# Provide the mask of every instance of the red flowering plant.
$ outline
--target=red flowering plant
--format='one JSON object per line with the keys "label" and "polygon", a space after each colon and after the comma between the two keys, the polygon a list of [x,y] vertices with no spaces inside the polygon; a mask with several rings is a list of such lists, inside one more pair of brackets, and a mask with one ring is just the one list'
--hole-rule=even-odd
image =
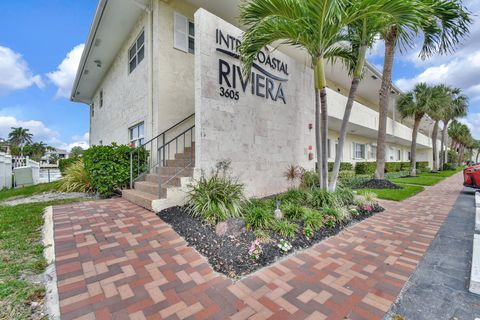
{"label": "red flowering plant", "polygon": [[335,225],[337,221],[336,217],[332,215],[330,215],[326,214],[324,218],[324,225],[328,227],[329,228],[333,228]]}

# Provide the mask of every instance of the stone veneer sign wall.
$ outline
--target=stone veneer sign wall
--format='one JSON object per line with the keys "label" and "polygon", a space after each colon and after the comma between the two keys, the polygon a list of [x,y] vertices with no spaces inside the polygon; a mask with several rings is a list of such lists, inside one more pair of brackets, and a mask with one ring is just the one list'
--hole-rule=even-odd
{"label": "stone veneer sign wall", "polygon": [[195,14],[195,85],[196,139],[196,176],[202,172],[209,173],[218,161],[228,159],[232,161],[232,174],[245,183],[248,196],[263,196],[283,192],[290,186],[282,174],[290,164],[300,165],[307,169],[314,169],[315,160],[309,160],[310,146],[315,146],[314,130],[309,128],[309,124],[314,122],[314,107],[313,74],[311,68],[270,47],[258,55],[250,77],[243,76],[237,50],[242,34],[241,30],[203,9],[199,9]]}

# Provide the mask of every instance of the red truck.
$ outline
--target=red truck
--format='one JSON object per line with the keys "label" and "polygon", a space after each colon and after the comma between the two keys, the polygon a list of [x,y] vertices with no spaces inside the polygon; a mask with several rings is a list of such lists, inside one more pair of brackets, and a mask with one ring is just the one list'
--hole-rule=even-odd
{"label": "red truck", "polygon": [[475,188],[480,188],[480,163],[476,163],[464,169],[463,173],[464,177],[464,186]]}

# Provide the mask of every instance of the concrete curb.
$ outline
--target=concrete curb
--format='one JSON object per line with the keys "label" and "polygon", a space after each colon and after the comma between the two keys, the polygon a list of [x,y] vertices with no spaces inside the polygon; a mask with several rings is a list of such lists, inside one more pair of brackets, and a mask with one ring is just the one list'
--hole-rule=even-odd
{"label": "concrete curb", "polygon": [[46,292],[45,301],[45,311],[49,317],[49,319],[60,320],[60,316],[59,297],[58,293],[56,272],[55,263],[55,250],[54,239],[53,216],[53,209],[51,205],[45,209],[44,216],[44,225],[42,231],[42,235],[43,243],[45,247],[44,252],[44,256],[48,265],[44,274],[44,279]]}
{"label": "concrete curb", "polygon": [[473,240],[472,261],[469,291],[476,294],[480,294],[480,192],[475,192],[475,204],[476,208],[475,225],[475,231]]}

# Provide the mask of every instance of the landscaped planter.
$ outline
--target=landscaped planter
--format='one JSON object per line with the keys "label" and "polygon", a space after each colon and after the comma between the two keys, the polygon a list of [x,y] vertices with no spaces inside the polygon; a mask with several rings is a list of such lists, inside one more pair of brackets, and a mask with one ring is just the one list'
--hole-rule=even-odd
{"label": "landscaped planter", "polygon": [[272,231],[267,231],[270,237],[270,241],[261,241],[262,252],[257,260],[253,260],[249,253],[249,249],[252,243],[256,239],[254,231],[246,230],[238,236],[218,236],[215,231],[215,226],[204,222],[199,218],[191,216],[185,208],[181,207],[176,207],[164,210],[157,215],[162,219],[173,227],[173,228],[180,236],[184,237],[188,244],[193,247],[208,259],[214,270],[224,274],[232,278],[239,278],[257,270],[274,262],[278,259],[297,250],[307,248],[326,238],[336,234],[346,227],[365,219],[376,213],[383,211],[383,208],[377,205],[373,207],[373,211],[370,212],[360,211],[358,216],[347,221],[342,222],[338,222],[331,228],[324,226],[313,234],[309,240],[302,232],[303,229],[302,222],[294,222],[300,226],[294,238],[287,239],[292,244],[292,249],[287,252],[283,252],[278,246],[280,240],[285,239]]}

